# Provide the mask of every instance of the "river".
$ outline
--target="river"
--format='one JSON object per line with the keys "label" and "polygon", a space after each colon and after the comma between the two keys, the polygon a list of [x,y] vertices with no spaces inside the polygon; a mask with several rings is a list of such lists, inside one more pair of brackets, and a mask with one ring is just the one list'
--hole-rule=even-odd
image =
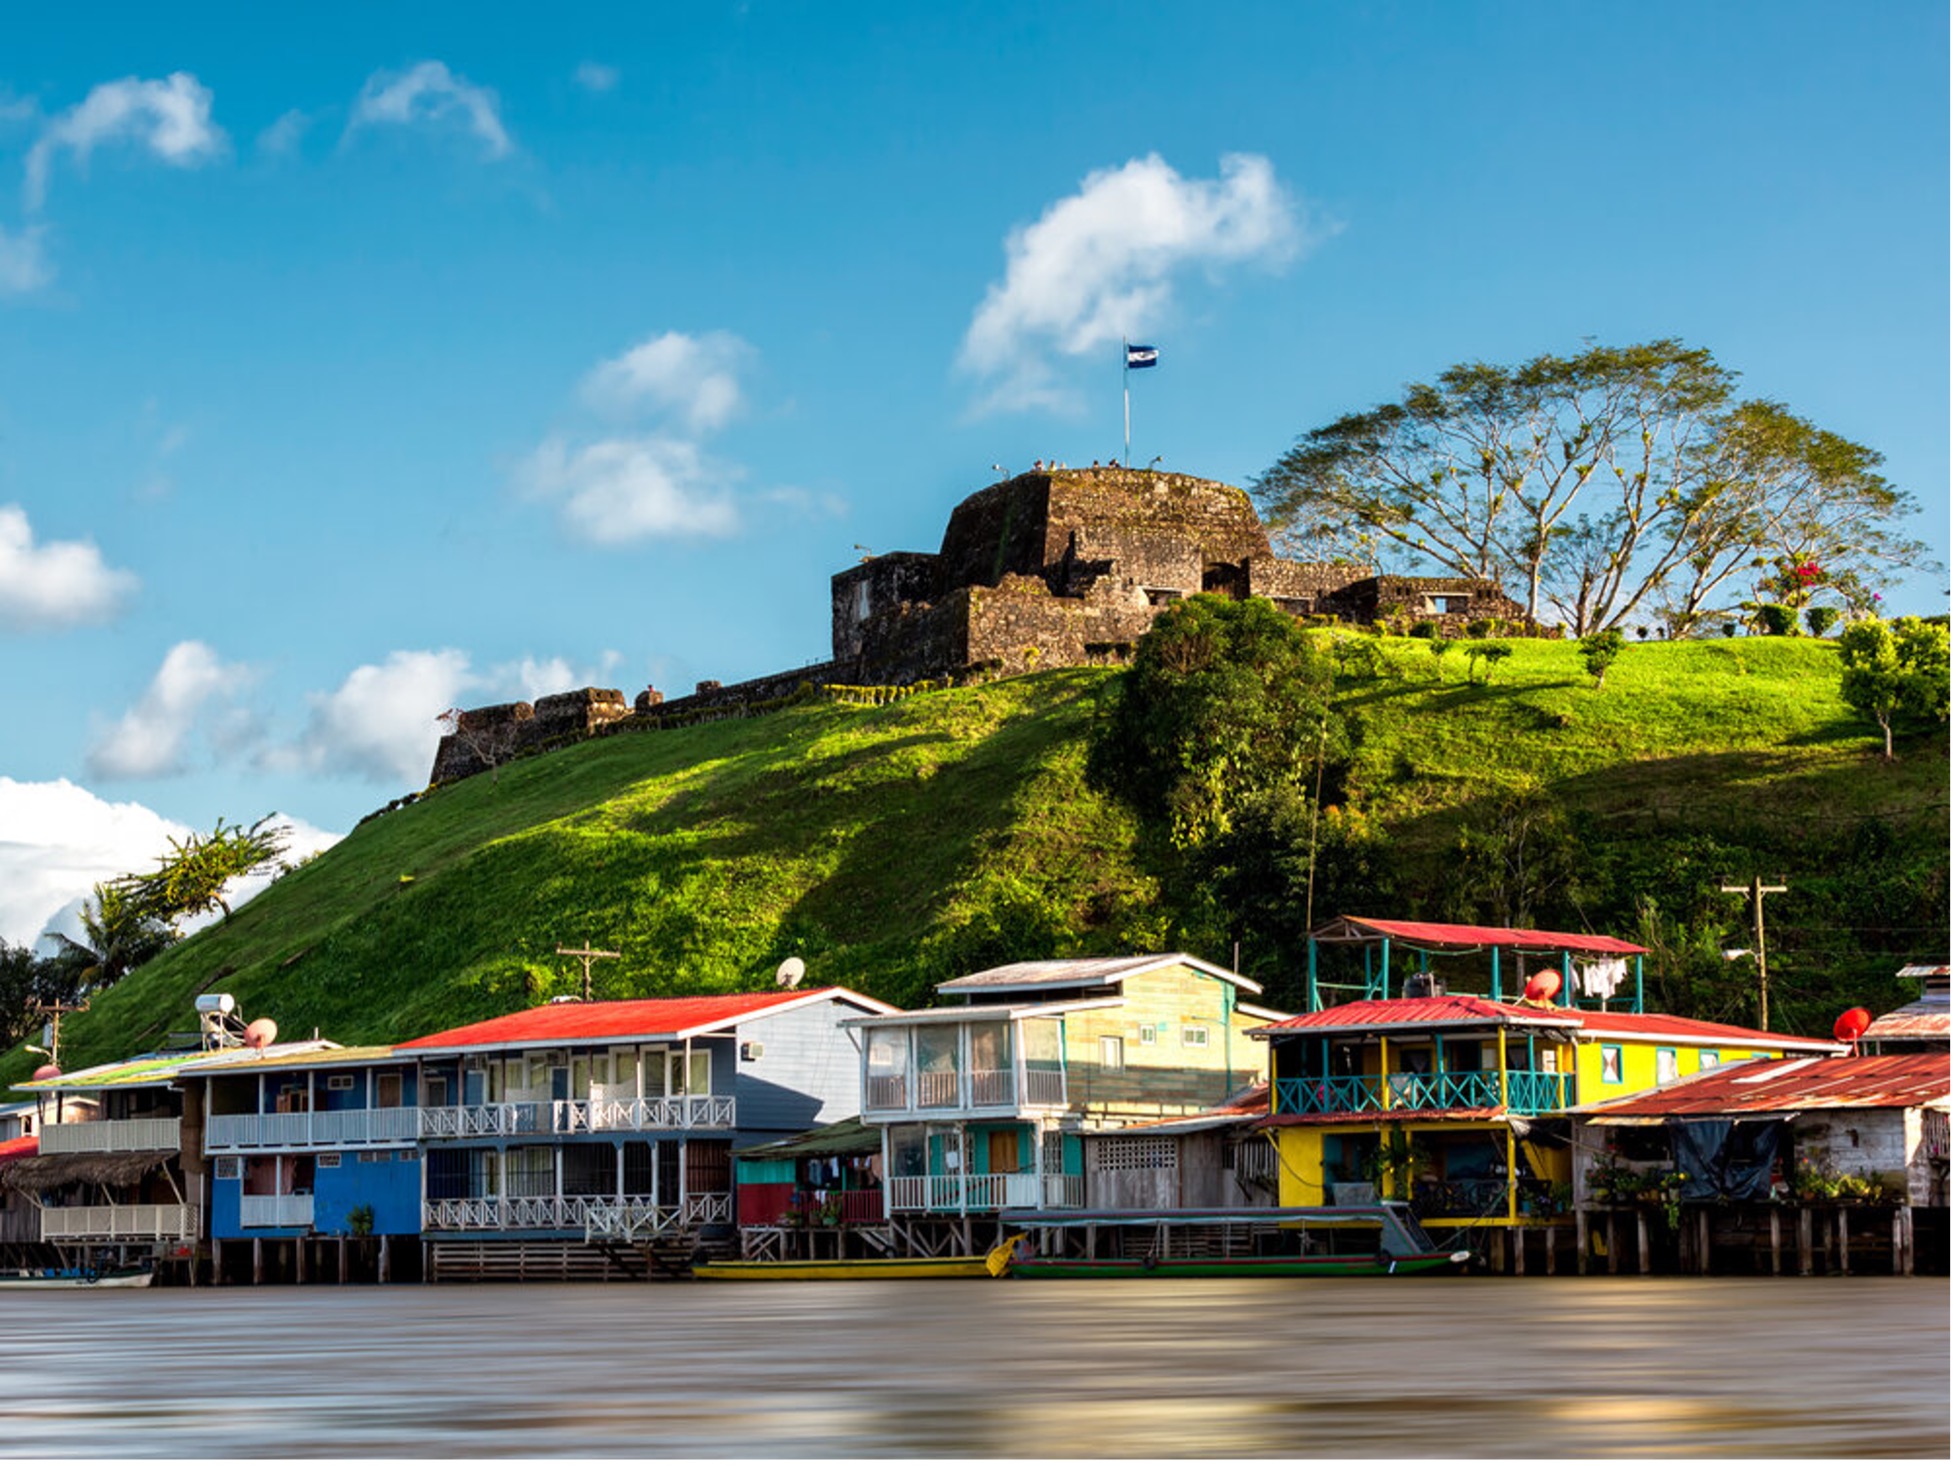
{"label": "river", "polygon": [[893,1281],[863,1283],[251,1288],[0,1296],[7,1359],[0,1454],[11,1456],[1143,1456],[1949,1456],[1949,1293],[1946,1279],[1468,1278],[1085,1282]]}

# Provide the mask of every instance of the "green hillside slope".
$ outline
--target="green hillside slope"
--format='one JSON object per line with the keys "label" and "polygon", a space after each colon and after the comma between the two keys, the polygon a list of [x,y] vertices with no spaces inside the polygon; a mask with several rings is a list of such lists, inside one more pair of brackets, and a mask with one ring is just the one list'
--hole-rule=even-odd
{"label": "green hillside slope", "polygon": [[[789,954],[805,957],[812,982],[847,984],[900,1003],[927,1001],[932,981],[1012,958],[1181,946],[1228,962],[1234,920],[1194,887],[1176,854],[1122,806],[1084,787],[1087,741],[1111,672],[1077,668],[930,694],[875,709],[811,703],[753,719],[594,740],[463,782],[370,822],[236,912],[125,979],[64,1029],[66,1068],[134,1052],[190,1026],[193,995],[223,989],[294,1037],[317,1029],[344,1042],[385,1041],[502,1012],[575,987],[576,966],[553,949],[589,941],[627,954],[594,969],[598,997],[755,987]],[[1712,888],[1756,874],[1789,878],[1769,917],[1779,976],[1777,1019],[1814,1025],[1847,993],[1873,1008],[1906,995],[1890,975],[1906,956],[1945,950],[1948,760],[1941,737],[1921,740],[1891,766],[1836,694],[1836,657],[1824,643],[1752,640],[1630,647],[1597,692],[1568,643],[1520,643],[1489,685],[1468,685],[1459,654],[1439,663],[1418,640],[1383,640],[1390,675],[1355,680],[1343,695],[1363,740],[1343,797],[1389,851],[1395,911],[1363,913],[1486,919],[1463,836],[1502,827],[1521,796],[1554,808],[1576,865],[1536,918],[1656,941],[1656,992],[1710,1016],[1750,1016],[1747,974],[1718,968],[1719,928],[1740,907]],[[1282,1000],[1296,989],[1298,953],[1252,947],[1239,957]],[[0,1078],[18,1078],[27,1062],[14,1053]]]}

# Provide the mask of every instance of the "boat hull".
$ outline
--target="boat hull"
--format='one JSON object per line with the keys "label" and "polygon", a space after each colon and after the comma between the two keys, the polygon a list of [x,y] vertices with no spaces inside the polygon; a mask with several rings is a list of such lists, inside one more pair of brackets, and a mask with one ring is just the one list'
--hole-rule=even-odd
{"label": "boat hull", "polygon": [[1381,1259],[1372,1255],[1247,1258],[1125,1259],[1034,1258],[1010,1263],[1008,1271],[1011,1277],[1062,1279],[1105,1278],[1196,1278],[1381,1276],[1405,1273],[1444,1271],[1460,1267],[1468,1255],[1461,1253],[1436,1253]]}
{"label": "boat hull", "polygon": [[691,1273],[696,1279],[718,1281],[855,1281],[896,1278],[981,1278],[990,1276],[985,1256],[962,1256],[946,1258],[824,1260],[751,1262],[715,1262],[695,1264]]}
{"label": "boat hull", "polygon": [[141,1288],[151,1286],[153,1273],[146,1269],[90,1275],[73,1273],[23,1272],[0,1273],[0,1294],[28,1290],[85,1290],[119,1288]]}

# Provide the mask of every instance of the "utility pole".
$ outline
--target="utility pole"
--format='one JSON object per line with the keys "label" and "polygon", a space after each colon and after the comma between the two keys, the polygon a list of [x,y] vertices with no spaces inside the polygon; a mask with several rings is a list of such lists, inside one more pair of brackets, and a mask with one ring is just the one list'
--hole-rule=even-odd
{"label": "utility pole", "polygon": [[31,1005],[31,1010],[46,1019],[45,1029],[46,1049],[27,1044],[27,1051],[42,1053],[47,1057],[49,1064],[58,1067],[59,1063],[60,1024],[62,1015],[87,1011],[91,1002],[87,997],[78,1003],[63,1003],[58,1000],[52,1002],[38,1001]]}
{"label": "utility pole", "polygon": [[593,960],[620,958],[621,952],[590,948],[588,937],[586,947],[573,949],[560,946],[556,948],[558,954],[581,958],[583,969],[582,1001],[591,1002],[591,968]]}
{"label": "utility pole", "polygon": [[1748,886],[1721,886],[1721,891],[1725,893],[1751,895],[1754,919],[1754,954],[1757,962],[1758,982],[1759,1028],[1763,1031],[1768,1031],[1769,1011],[1768,976],[1763,905],[1765,894],[1784,893],[1789,889],[1784,885],[1764,885],[1757,874]]}

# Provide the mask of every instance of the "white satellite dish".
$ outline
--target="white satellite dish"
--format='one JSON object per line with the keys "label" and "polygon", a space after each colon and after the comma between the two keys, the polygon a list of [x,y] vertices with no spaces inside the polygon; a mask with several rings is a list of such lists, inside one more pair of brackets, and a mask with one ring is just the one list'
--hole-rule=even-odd
{"label": "white satellite dish", "polygon": [[803,959],[791,955],[777,967],[775,979],[778,986],[785,989],[792,989],[798,986],[805,974],[806,968]]}

